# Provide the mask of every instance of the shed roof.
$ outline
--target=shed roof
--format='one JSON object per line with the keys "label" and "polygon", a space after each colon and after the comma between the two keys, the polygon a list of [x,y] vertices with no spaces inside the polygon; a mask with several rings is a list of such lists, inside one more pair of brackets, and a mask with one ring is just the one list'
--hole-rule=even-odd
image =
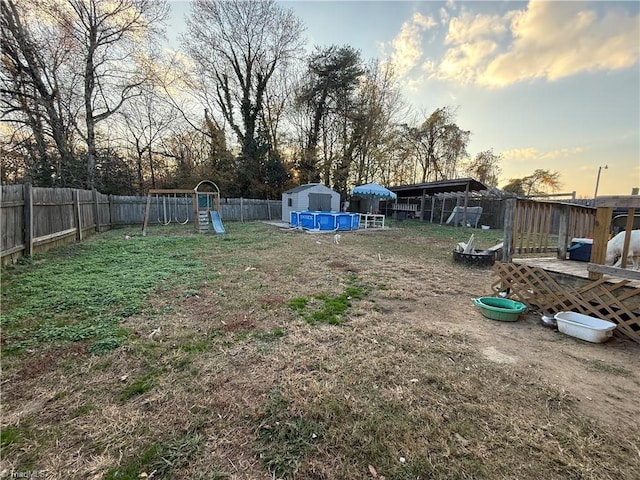
{"label": "shed roof", "polygon": [[290,194],[295,193],[306,190],[307,189],[319,186],[322,186],[328,189],[330,188],[328,186],[327,188],[324,184],[318,183],[310,183],[312,184],[307,184],[298,186],[288,190],[282,193]]}
{"label": "shed roof", "polygon": [[428,182],[416,184],[391,187],[387,188],[396,193],[399,198],[416,197],[424,194],[429,196],[441,193],[458,192],[464,192],[468,189],[470,191],[477,191],[486,190],[487,188],[484,184],[472,178],[461,178],[459,179],[445,180],[433,182]]}

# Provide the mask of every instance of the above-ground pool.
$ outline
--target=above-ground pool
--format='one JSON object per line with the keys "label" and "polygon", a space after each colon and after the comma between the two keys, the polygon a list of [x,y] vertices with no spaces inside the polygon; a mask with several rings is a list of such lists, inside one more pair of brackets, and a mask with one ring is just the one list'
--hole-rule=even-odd
{"label": "above-ground pool", "polygon": [[360,218],[359,214],[355,213],[330,212],[316,211],[310,211],[298,212],[294,211],[290,213],[290,223],[293,228],[302,228],[308,230],[334,231],[337,230],[355,230],[359,228]]}

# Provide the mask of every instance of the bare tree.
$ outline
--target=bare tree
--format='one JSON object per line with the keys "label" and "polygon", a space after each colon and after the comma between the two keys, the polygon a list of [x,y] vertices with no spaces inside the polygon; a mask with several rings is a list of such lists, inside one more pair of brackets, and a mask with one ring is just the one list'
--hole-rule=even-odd
{"label": "bare tree", "polygon": [[[145,50],[150,47],[167,12],[166,0],[23,0],[18,8],[12,0],[1,0],[3,35],[3,66],[3,86],[12,100],[11,109],[22,110],[24,119],[29,123],[36,143],[41,150],[47,135],[53,138],[63,164],[78,163],[72,154],[77,148],[70,140],[72,129],[83,137],[86,144],[86,175],[82,183],[90,188],[94,188],[97,147],[96,126],[119,110],[126,101],[138,93],[138,89],[146,80],[144,64],[147,60]],[[3,104],[3,114],[10,110],[9,104]]]}
{"label": "bare tree", "polygon": [[[359,114],[354,119],[354,132],[358,133],[354,160],[356,164],[354,183],[358,184],[367,183],[382,176],[388,156],[393,147],[393,134],[399,113],[404,109],[404,104],[392,65],[374,60],[367,65],[359,83],[357,109]],[[342,188],[347,187],[345,182]]]}
{"label": "bare tree", "polygon": [[137,191],[141,194],[145,191],[145,173],[149,172],[150,188],[157,188],[156,181],[156,168],[155,156],[159,153],[163,137],[171,133],[171,127],[176,121],[177,112],[171,105],[158,96],[152,88],[144,88],[140,95],[129,102],[119,111],[123,120],[122,127],[125,131],[123,136],[126,142],[133,150],[135,154]]}
{"label": "bare tree", "polygon": [[475,158],[466,164],[464,168],[467,174],[489,187],[497,187],[501,170],[500,163],[502,159],[501,154],[495,154],[492,149],[491,149],[478,153]]}
{"label": "bare tree", "polygon": [[451,178],[455,175],[456,168],[458,160],[467,156],[466,147],[469,140],[470,132],[460,129],[455,123],[454,114],[446,107],[436,109],[419,127],[405,125],[405,137],[408,147],[407,152],[419,163],[421,170],[421,183],[430,180],[436,181]]}
{"label": "bare tree", "polygon": [[280,70],[275,73],[273,80],[267,87],[265,91],[265,98],[264,107],[261,113],[260,118],[264,131],[268,134],[269,148],[271,153],[280,151],[281,124],[289,106],[293,95],[293,88],[288,72]]}
{"label": "bare tree", "polygon": [[[2,57],[0,83],[2,114],[2,120],[18,124],[13,128],[18,128],[21,123],[31,130],[30,138],[23,143],[30,153],[32,166],[40,164],[48,171],[49,181],[64,182],[61,165],[70,165],[73,161],[70,131],[72,124],[67,114],[61,84],[60,71],[71,53],[65,33],[48,27],[34,23],[34,18],[29,16],[29,10],[35,5],[27,1],[17,5],[11,0],[1,0],[0,5],[0,24],[2,31]],[[49,152],[50,138],[54,143],[58,154],[52,156]],[[47,180],[43,178],[43,183],[48,184]],[[57,163],[53,157],[58,157]]]}
{"label": "bare tree", "polygon": [[139,89],[148,79],[144,66],[145,58],[144,51],[151,48],[156,37],[160,32],[168,10],[165,0],[66,0],[52,4],[52,17],[73,40],[78,72],[83,81],[84,127],[81,131],[86,141],[87,153],[86,165],[87,173],[86,187],[94,188],[96,153],[96,126],[119,110],[126,101],[139,93]]}
{"label": "bare tree", "polygon": [[259,148],[257,136],[258,120],[263,111],[267,86],[278,68],[285,68],[288,62],[296,57],[301,49],[303,28],[301,22],[288,10],[282,8],[273,0],[246,1],[242,0],[195,0],[192,5],[192,13],[187,21],[188,33],[183,39],[204,89],[215,92],[217,106],[240,143],[241,153],[249,174],[257,167]]}

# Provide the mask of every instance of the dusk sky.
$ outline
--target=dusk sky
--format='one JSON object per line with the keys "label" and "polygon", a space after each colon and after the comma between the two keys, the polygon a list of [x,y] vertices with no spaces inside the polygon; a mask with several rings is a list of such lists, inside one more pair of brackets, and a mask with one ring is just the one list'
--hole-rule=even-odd
{"label": "dusk sky", "polygon": [[[472,155],[491,148],[503,156],[500,187],[510,179],[530,174],[537,168],[560,171],[563,192],[577,191],[579,197],[593,197],[598,167],[603,166],[598,195],[630,194],[632,188],[640,185],[640,2],[522,2],[340,1],[282,1],[280,5],[292,9],[305,25],[309,46],[348,45],[360,50],[364,60],[393,61],[400,75],[405,99],[418,112],[429,112],[447,105],[457,110],[457,125],[472,132],[468,151]],[[184,31],[184,16],[189,10],[189,1],[173,2],[169,37]]]}

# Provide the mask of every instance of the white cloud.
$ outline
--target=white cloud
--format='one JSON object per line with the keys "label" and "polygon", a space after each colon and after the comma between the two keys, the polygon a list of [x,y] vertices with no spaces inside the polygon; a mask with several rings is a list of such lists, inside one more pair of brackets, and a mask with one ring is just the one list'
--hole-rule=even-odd
{"label": "white cloud", "polygon": [[610,11],[599,19],[594,10],[578,10],[582,5],[569,2],[532,2],[526,11],[513,17],[511,24],[511,30],[514,40],[508,51],[493,59],[480,79],[480,82],[492,86],[500,86],[532,78],[543,78],[554,80],[586,71],[605,70],[613,70],[630,67],[638,62],[639,54],[640,22],[638,16],[632,17],[618,11]]}
{"label": "white cloud", "polygon": [[585,147],[572,147],[568,148],[563,148],[550,151],[545,153],[540,156],[540,159],[548,159],[565,158],[577,154],[581,153],[587,150]]}
{"label": "white cloud", "polygon": [[530,147],[524,148],[512,149],[501,152],[502,157],[506,160],[531,160],[536,159],[540,157],[540,152],[536,148]]}
{"label": "white cloud", "polygon": [[391,61],[395,65],[397,74],[403,76],[419,64],[422,56],[422,33],[438,24],[432,17],[425,16],[416,12],[411,19],[403,23],[400,32],[391,43],[393,50],[391,57]]}
{"label": "white cloud", "polygon": [[412,18],[413,23],[422,27],[426,30],[431,28],[437,25],[437,22],[430,16],[425,16],[417,12],[415,12]]}
{"label": "white cloud", "polygon": [[442,6],[439,10],[440,19],[440,23],[444,25],[448,22],[449,22],[450,16],[449,12],[443,7]]}
{"label": "white cloud", "polygon": [[490,40],[481,40],[473,43],[463,43],[447,50],[445,54],[437,68],[437,74],[439,78],[454,78],[462,83],[470,83],[474,81],[479,74],[479,70],[484,60],[496,50],[497,44]]}
{"label": "white cloud", "polygon": [[501,152],[503,159],[509,161],[520,161],[543,160],[551,160],[561,158],[566,158],[576,154],[583,153],[589,149],[585,147],[578,146],[576,147],[566,147],[545,152],[543,152],[533,147],[529,147],[506,150]]}
{"label": "white cloud", "polygon": [[464,12],[458,17],[452,18],[449,23],[449,29],[445,41],[446,44],[463,44],[472,42],[486,38],[500,36],[508,30],[502,17],[495,15],[483,15],[481,14],[473,15],[468,12]]}
{"label": "white cloud", "polygon": [[606,13],[600,14],[588,3],[531,1],[525,10],[513,10],[501,15],[472,14],[466,9],[450,19],[445,41],[446,51],[438,62],[437,77],[462,83],[474,83],[492,87],[499,87],[530,79],[543,78],[552,81],[582,72],[628,68],[636,64],[640,57],[640,15],[631,16],[622,9],[610,7]]}

